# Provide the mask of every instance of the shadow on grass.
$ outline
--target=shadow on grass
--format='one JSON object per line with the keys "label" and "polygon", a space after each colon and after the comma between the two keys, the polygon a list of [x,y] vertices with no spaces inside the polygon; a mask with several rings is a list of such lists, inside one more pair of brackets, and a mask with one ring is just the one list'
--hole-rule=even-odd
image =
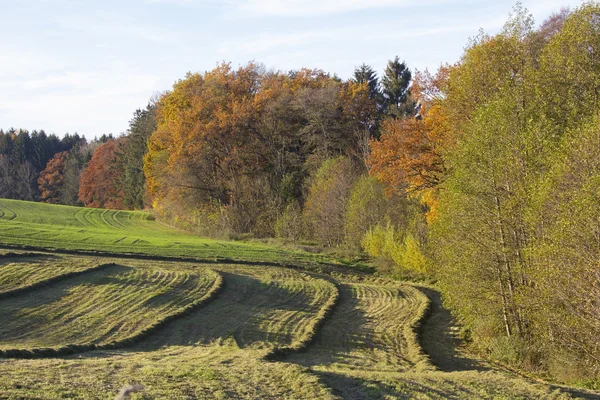
{"label": "shadow on grass", "polygon": [[[136,351],[153,351],[165,346],[183,346],[204,345],[232,338],[240,348],[248,347],[256,345],[260,346],[267,342],[275,346],[288,345],[294,340],[299,315],[310,307],[313,298],[302,291],[291,291],[274,281],[268,284],[254,277],[224,272],[220,272],[224,278],[225,286],[223,292],[205,306],[183,317],[169,323],[160,330],[135,346]],[[277,327],[273,324],[281,323],[281,314],[289,315],[287,321],[291,324]]]}
{"label": "shadow on grass", "polygon": [[[4,321],[0,326],[0,344],[25,338],[45,337],[47,326],[57,322],[50,319],[40,318],[40,309],[58,304],[63,298],[70,295],[71,289],[79,285],[97,285],[110,282],[116,274],[124,274],[133,268],[117,265],[113,265],[99,271],[85,271],[75,276],[66,278],[34,291],[0,299],[0,321]],[[74,322],[66,318],[62,323],[67,324]],[[68,343],[56,343],[56,345],[62,345]],[[37,310],[32,314],[30,310]],[[82,299],[83,303],[88,299]],[[58,317],[63,318],[62,313]]]}
{"label": "shadow on grass", "polygon": [[461,341],[457,334],[456,322],[450,311],[444,308],[442,302],[440,293],[432,289],[420,287],[420,289],[427,295],[431,302],[431,309],[429,314],[422,326],[420,332],[421,343],[424,351],[428,354],[433,364],[440,370],[445,372],[475,370],[483,371],[488,369],[477,360],[470,358],[459,351]]}
{"label": "shadow on grass", "polygon": [[346,400],[359,400],[382,399],[394,398],[395,399],[414,399],[417,392],[426,398],[460,399],[471,398],[481,398],[481,392],[474,388],[470,388],[464,385],[451,385],[444,387],[443,382],[437,385],[435,380],[420,382],[404,378],[400,379],[396,376],[389,379],[371,379],[348,376],[349,375],[328,372],[314,371],[313,373],[325,384],[331,388],[335,394]]}
{"label": "shadow on grass", "polygon": [[21,253],[17,253],[10,251],[6,252],[0,252],[0,267],[4,264],[8,263],[19,262],[28,262],[32,261],[36,262],[49,261],[53,261],[58,259],[61,257],[54,255],[50,254],[38,253],[27,252]]}
{"label": "shadow on grass", "polygon": [[[340,298],[338,304],[329,319],[325,321],[314,342],[303,352],[289,355],[285,361],[309,367],[317,365],[328,366],[335,363],[354,364],[353,354],[362,350],[375,348],[373,338],[375,334],[368,326],[369,319],[359,305],[359,299],[353,296],[351,288],[347,285],[339,285]],[[355,362],[359,363],[363,360],[357,359]]]}

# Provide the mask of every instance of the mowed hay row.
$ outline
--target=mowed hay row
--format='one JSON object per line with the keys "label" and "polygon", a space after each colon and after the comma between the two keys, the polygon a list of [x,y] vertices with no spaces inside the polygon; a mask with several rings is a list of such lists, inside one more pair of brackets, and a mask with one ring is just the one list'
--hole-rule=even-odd
{"label": "mowed hay row", "polygon": [[311,326],[314,320],[335,291],[335,286],[324,280],[316,278],[295,270],[277,267],[217,266],[224,279],[224,288],[219,296],[205,307],[185,317],[172,322],[168,327],[140,343],[145,350],[169,346],[205,345],[232,340],[239,348],[270,349],[278,347],[290,346],[300,341],[312,330]]}
{"label": "mowed hay row", "polygon": [[222,284],[220,274],[206,268],[198,273],[176,272],[146,268],[135,268],[118,265],[113,265],[103,270],[76,277],[26,295],[0,300],[0,320],[5,322],[0,328],[0,349],[4,357],[26,357],[65,354],[99,348],[114,348],[130,344],[153,332],[169,321],[188,312],[205,302],[219,290]]}
{"label": "mowed hay row", "polygon": [[318,378],[297,365],[266,362],[260,356],[261,351],[241,350],[234,345],[181,347],[155,351],[128,352],[120,351],[107,352],[107,358],[93,352],[77,357],[28,360],[16,359],[0,359],[0,399],[112,399],[125,387],[134,383],[139,385],[140,391],[131,395],[131,399],[287,399],[336,399],[328,388],[319,382]]}
{"label": "mowed hay row", "polygon": [[320,286],[327,289],[319,292],[325,295],[319,296],[319,300],[323,297],[325,301],[314,302],[314,306],[318,304],[318,308],[307,323],[301,326],[290,345],[274,348],[266,357],[266,359],[273,360],[283,357],[296,352],[305,351],[309,345],[313,343],[317,336],[320,329],[328,318],[332,313],[339,299],[339,290],[337,286],[330,282],[320,279],[321,283]]}
{"label": "mowed hay row", "polygon": [[289,356],[290,361],[317,368],[354,369],[385,371],[395,371],[410,370],[414,365],[411,347],[407,340],[406,329],[412,325],[422,309],[424,300],[414,288],[404,285],[392,283],[385,284],[368,282],[348,282],[339,285],[340,294],[339,303],[329,319],[325,323],[314,343],[305,353]]}
{"label": "mowed hay row", "polygon": [[431,310],[431,301],[424,292],[413,286],[405,285],[403,289],[419,301],[419,305],[415,312],[411,321],[404,326],[404,335],[407,345],[407,356],[415,366],[414,369],[420,372],[437,370],[424,350],[421,344],[421,330],[424,322]]}
{"label": "mowed hay row", "polygon": [[45,286],[62,279],[66,279],[80,273],[86,273],[98,268],[98,264],[96,260],[91,258],[62,258],[39,254],[19,257],[9,257],[0,259],[0,299],[6,297],[24,293]]}

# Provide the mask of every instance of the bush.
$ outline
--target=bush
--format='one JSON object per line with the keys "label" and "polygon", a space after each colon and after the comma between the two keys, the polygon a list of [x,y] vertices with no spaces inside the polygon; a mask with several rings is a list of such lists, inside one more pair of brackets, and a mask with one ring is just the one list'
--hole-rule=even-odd
{"label": "bush", "polygon": [[419,275],[426,274],[428,267],[428,261],[423,252],[421,244],[417,241],[413,235],[409,233],[402,234],[395,229],[392,224],[388,222],[385,228],[379,224],[365,234],[362,241],[362,246],[367,254],[376,258],[386,258],[392,260],[396,267],[397,272],[404,272],[415,273]]}
{"label": "bush", "polygon": [[303,228],[302,211],[299,205],[296,201],[292,201],[285,209],[282,215],[277,220],[274,228],[276,237],[290,240],[295,244],[303,235]]}
{"label": "bush", "polygon": [[356,177],[350,161],[347,157],[339,157],[325,161],[317,171],[311,182],[303,214],[308,237],[325,246],[332,247],[342,244],[344,240],[344,227],[347,202]]}
{"label": "bush", "polygon": [[372,176],[364,175],[356,181],[352,188],[346,208],[344,232],[346,245],[357,250],[361,247],[361,242],[367,231],[373,228],[385,218],[388,205],[384,195],[384,191],[382,185]]}

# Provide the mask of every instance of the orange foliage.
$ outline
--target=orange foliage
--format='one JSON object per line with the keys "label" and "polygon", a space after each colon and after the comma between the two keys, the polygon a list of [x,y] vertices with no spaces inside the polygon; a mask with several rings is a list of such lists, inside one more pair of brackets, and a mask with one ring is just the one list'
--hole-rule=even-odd
{"label": "orange foliage", "polygon": [[228,189],[224,182],[241,175],[242,160],[252,160],[244,165],[260,163],[260,157],[250,149],[257,137],[248,133],[256,114],[255,94],[258,90],[258,69],[253,63],[234,71],[229,64],[225,63],[204,74],[191,74],[175,85],[173,90],[162,97],[158,106],[157,117],[158,127],[149,140],[149,150],[145,158],[144,170],[146,174],[148,191],[155,207],[166,197],[178,201],[192,193],[203,193],[221,203],[227,203],[229,199]]}
{"label": "orange foliage", "polygon": [[421,104],[419,112],[420,118],[387,119],[382,123],[380,140],[372,139],[370,143],[371,150],[370,171],[377,179],[386,184],[388,193],[396,191],[405,191],[417,197],[430,207],[430,220],[435,214],[435,206],[437,202],[437,187],[442,180],[446,171],[442,155],[442,149],[449,144],[452,139],[452,135],[448,125],[448,119],[442,102],[443,96],[443,85],[447,76],[448,69],[444,67],[433,77],[426,72],[422,74],[417,73],[411,90],[415,97]]}
{"label": "orange foliage", "polygon": [[125,138],[115,140],[111,140],[98,147],[94,152],[90,161],[81,176],[79,192],[79,199],[84,203],[86,207],[95,207],[115,209],[125,209],[122,201],[123,197],[123,192],[121,186],[121,182],[124,171],[121,149],[125,142]]}
{"label": "orange foliage", "polygon": [[38,179],[38,183],[41,194],[40,198],[42,202],[54,204],[58,204],[60,200],[61,191],[64,179],[64,170],[68,155],[67,151],[57,153],[52,159],[51,158],[48,162],[45,169],[41,172]]}

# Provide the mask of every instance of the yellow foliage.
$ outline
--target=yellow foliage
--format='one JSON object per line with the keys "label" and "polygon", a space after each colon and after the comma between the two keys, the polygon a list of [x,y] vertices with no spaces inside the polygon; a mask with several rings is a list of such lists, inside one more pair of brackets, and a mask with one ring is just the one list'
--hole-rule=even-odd
{"label": "yellow foliage", "polygon": [[419,242],[410,234],[402,235],[394,229],[394,228],[389,222],[385,228],[379,225],[367,232],[363,238],[362,245],[365,252],[371,256],[379,258],[382,257],[391,259],[399,268],[419,273],[425,273],[427,269],[427,260],[421,249]]}
{"label": "yellow foliage", "polygon": [[425,273],[427,269],[427,261],[424,255],[421,250],[420,244],[418,242],[413,236],[409,234],[406,237],[404,241],[402,259],[402,265],[407,269],[421,273]]}

